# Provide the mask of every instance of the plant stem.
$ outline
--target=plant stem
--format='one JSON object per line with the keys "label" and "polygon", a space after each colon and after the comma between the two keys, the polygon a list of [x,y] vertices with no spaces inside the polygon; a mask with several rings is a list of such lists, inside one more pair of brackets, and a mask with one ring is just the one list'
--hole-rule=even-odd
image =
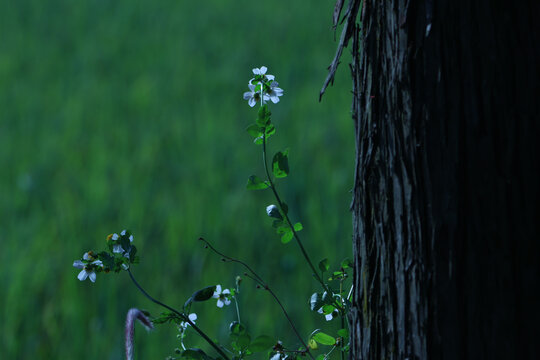
{"label": "plant stem", "polygon": [[209,248],[217,254],[221,256],[224,261],[236,262],[240,264],[246,268],[250,273],[249,275],[246,271],[245,275],[255,281],[259,286],[268,291],[280,307],[283,313],[291,326],[291,327],[298,338],[305,348],[310,357],[314,359],[307,345],[304,341],[302,337],[299,333],[289,315],[277,296],[271,289],[256,272],[253,271],[251,267],[242,261],[228,256],[220,252],[211,245],[208,241],[201,237],[198,239],[202,241],[207,245],[205,246]]}
{"label": "plant stem", "polygon": [[189,317],[173,308],[157,300],[148,294],[135,279],[129,268],[127,270],[131,279],[137,288],[151,301],[173,312],[182,318],[182,320],[188,322],[196,332],[198,332],[200,336],[204,338],[207,342],[209,344],[226,360],[230,360],[229,358],[217,344],[213,341],[199,328],[189,318]]}
{"label": "plant stem", "polygon": [[[307,262],[311,269],[316,279],[321,285],[325,291],[333,297],[333,293],[324,282],[321,277],[316,270],[307,253],[293,225],[288,216],[288,213],[284,211],[282,202],[278,194],[275,186],[272,180],[268,169],[268,165],[266,147],[266,129],[265,127],[263,137],[263,161],[266,174],[271,189],[274,195],[282,213],[284,214],[285,218],[302,253]],[[335,304],[341,311],[342,307],[335,300]]]}

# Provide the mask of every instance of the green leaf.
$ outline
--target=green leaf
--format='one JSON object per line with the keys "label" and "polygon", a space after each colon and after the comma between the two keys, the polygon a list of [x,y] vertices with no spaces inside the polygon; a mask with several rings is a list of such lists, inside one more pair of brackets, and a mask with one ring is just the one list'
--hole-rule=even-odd
{"label": "green leaf", "polygon": [[251,343],[249,347],[249,349],[253,352],[258,352],[268,350],[272,348],[275,343],[276,345],[276,340],[273,338],[269,336],[265,335],[261,335],[254,339]]}
{"label": "green leaf", "polygon": [[184,307],[188,306],[191,302],[199,302],[206,301],[212,298],[216,288],[216,286],[210,286],[205,288],[204,288],[196,292],[188,299],[184,305]]}
{"label": "green leaf", "polygon": [[129,239],[130,233],[126,231],[125,235],[121,235],[119,241],[120,244],[125,252],[128,252],[131,246],[131,243]]}
{"label": "green leaf", "polygon": [[281,178],[285,177],[289,174],[288,155],[288,150],[284,150],[286,151],[276,153],[273,158],[272,165],[272,169],[273,173],[276,178]]}
{"label": "green leaf", "polygon": [[128,257],[131,263],[133,263],[136,257],[137,249],[134,245],[131,245],[128,251]]}
{"label": "green leaf", "polygon": [[294,230],[297,232],[301,231],[303,229],[303,225],[299,222],[298,221],[295,225],[294,223]]}
{"label": "green leaf", "polygon": [[293,232],[289,229],[291,228],[287,228],[288,231],[284,232],[282,236],[281,237],[281,242],[284,244],[286,244],[291,241],[293,237]]}
{"label": "green leaf", "polygon": [[263,136],[261,136],[256,138],[255,138],[253,142],[257,145],[261,145],[263,142]]}
{"label": "green leaf", "polygon": [[263,128],[262,128],[256,124],[252,124],[246,128],[246,131],[251,135],[256,138],[262,136],[263,134]]}
{"label": "green leaf", "polygon": [[236,321],[235,321],[231,323],[229,328],[230,334],[231,335],[237,335],[235,336],[242,334],[246,332],[246,329],[244,325]]}
{"label": "green leaf", "polygon": [[190,348],[192,349],[187,349],[182,352],[181,357],[182,359],[195,360],[211,360],[212,358],[207,355],[203,350],[195,348]]}
{"label": "green leaf", "polygon": [[270,119],[271,113],[268,109],[268,106],[265,104],[259,108],[258,115],[258,119],[257,117],[256,124],[258,125],[262,128],[266,127],[270,122]]}
{"label": "green leaf", "polygon": [[268,188],[269,186],[267,183],[255,175],[251,175],[248,179],[248,181],[246,187],[249,190],[260,190]]}
{"label": "green leaf", "polygon": [[327,258],[325,258],[319,262],[318,266],[322,273],[328,271],[329,267],[329,262]]}
{"label": "green leaf", "polygon": [[251,342],[251,339],[249,334],[245,333],[240,335],[239,335],[236,341],[237,346],[242,350],[243,350],[247,349]]}
{"label": "green leaf", "polygon": [[349,331],[346,329],[344,328],[339,330],[338,329],[337,334],[344,339],[348,339],[349,337]]}
{"label": "green leaf", "polygon": [[329,335],[322,332],[317,332],[312,338],[317,342],[322,345],[334,345],[337,343],[336,342],[335,338]]}
{"label": "green leaf", "polygon": [[268,139],[271,135],[275,134],[276,130],[274,125],[273,124],[269,124],[265,129],[266,136]]}
{"label": "green leaf", "polygon": [[353,263],[351,259],[347,258],[345,258],[341,263],[341,268],[344,269],[351,268],[353,267]]}
{"label": "green leaf", "polygon": [[114,269],[115,265],[115,257],[111,255],[107,252],[103,251],[98,254],[98,259],[102,261],[104,267],[109,269],[112,270]]}

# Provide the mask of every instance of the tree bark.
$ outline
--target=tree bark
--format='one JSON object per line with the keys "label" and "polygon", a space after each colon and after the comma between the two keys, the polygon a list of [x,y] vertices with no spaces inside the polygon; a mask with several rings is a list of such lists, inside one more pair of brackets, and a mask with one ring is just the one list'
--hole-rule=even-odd
{"label": "tree bark", "polygon": [[352,39],[353,116],[356,133],[356,163],[353,202],[353,248],[355,261],[353,309],[351,313],[351,359],[538,359],[539,291],[539,175],[538,88],[539,72],[538,2],[500,3],[487,0],[466,2],[449,1],[379,0],[351,1],[346,12],[341,47]]}

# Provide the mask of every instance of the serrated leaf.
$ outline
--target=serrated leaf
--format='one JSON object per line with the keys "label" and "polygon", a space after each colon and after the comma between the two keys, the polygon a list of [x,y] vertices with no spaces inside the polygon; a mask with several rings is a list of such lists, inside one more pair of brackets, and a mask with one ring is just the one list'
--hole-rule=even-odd
{"label": "serrated leaf", "polygon": [[248,179],[248,181],[246,187],[249,190],[262,190],[268,188],[269,186],[267,183],[255,175],[251,175]]}
{"label": "serrated leaf", "polygon": [[256,124],[252,124],[246,128],[246,131],[252,136],[256,138],[262,136],[263,134],[263,128],[262,128]]}
{"label": "serrated leaf", "polygon": [[271,113],[268,109],[268,106],[265,104],[259,108],[258,115],[256,122],[256,124],[263,128],[267,126],[270,122],[270,119]]}
{"label": "serrated leaf", "polygon": [[274,125],[273,124],[269,124],[265,129],[266,136],[268,139],[271,135],[275,134],[276,130]]}
{"label": "serrated leaf", "polygon": [[335,338],[329,335],[322,332],[318,332],[312,337],[316,342],[322,345],[334,345],[337,343],[336,342]]}
{"label": "serrated leaf", "polygon": [[276,178],[281,178],[285,177],[289,174],[288,155],[288,150],[284,150],[286,151],[276,153],[273,158],[272,165],[272,169],[273,173]]}
{"label": "serrated leaf", "polygon": [[294,223],[294,230],[297,232],[301,231],[303,229],[303,225],[299,222],[298,221],[295,225]]}
{"label": "serrated leaf", "polygon": [[287,227],[288,231],[284,232],[281,237],[281,242],[284,244],[286,244],[292,240],[293,236],[293,234],[289,227],[288,229]]}
{"label": "serrated leaf", "polygon": [[276,343],[275,339],[269,336],[265,335],[261,335],[254,339],[249,346],[249,349],[253,352],[258,352],[268,350],[272,348]]}
{"label": "serrated leaf", "polygon": [[325,258],[319,262],[318,266],[322,273],[328,271],[329,267],[329,262],[327,258]]}

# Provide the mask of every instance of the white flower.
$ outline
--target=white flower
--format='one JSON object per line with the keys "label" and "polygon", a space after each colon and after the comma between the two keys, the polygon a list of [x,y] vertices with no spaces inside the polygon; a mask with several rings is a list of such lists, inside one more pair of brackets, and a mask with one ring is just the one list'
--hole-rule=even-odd
{"label": "white flower", "polygon": [[[125,251],[121,245],[122,244],[117,243],[113,245],[113,252],[116,253],[124,253]],[[119,238],[118,234],[114,233],[116,234],[113,234],[111,239],[115,241],[117,241]],[[120,235],[123,236],[127,235],[126,234],[126,230],[123,230]],[[130,242],[133,242],[133,235],[130,235],[129,238]]]}
{"label": "white flower", "polygon": [[279,85],[276,81],[272,81],[270,85],[270,90],[267,94],[267,95],[271,101],[275,104],[275,103],[279,102],[279,97],[283,95],[283,89],[279,88],[278,85]]}
{"label": "white flower", "polygon": [[229,289],[224,289],[222,292],[221,287],[221,285],[217,285],[213,297],[214,298],[218,299],[217,302],[217,306],[221,309],[224,305],[228,305],[232,302],[227,298],[230,294],[230,293]]}
{"label": "white flower", "polygon": [[83,261],[79,260],[74,261],[73,266],[78,269],[82,269],[78,276],[78,280],[83,281],[89,278],[93,282],[95,282],[97,276],[95,270],[95,269],[99,267],[103,267],[102,261],[98,260],[94,260],[95,258],[91,252],[88,252],[83,255]]}
{"label": "white flower", "polygon": [[[191,322],[195,323],[197,319],[197,315],[194,313],[192,313],[188,315],[188,317],[191,321]],[[189,326],[190,326],[190,323],[186,321],[180,323],[180,327],[184,330]]]}
{"label": "white flower", "polygon": [[[256,91],[256,85],[250,83],[248,86],[250,90],[249,92],[245,92],[243,95],[244,100],[248,100],[249,107],[253,107],[261,100],[261,96],[260,91]],[[262,101],[264,105],[270,98],[268,95],[264,94]]]}
{"label": "white flower", "polygon": [[322,314],[326,315],[325,316],[326,321],[331,321],[333,318],[338,316],[339,314],[339,313],[335,308],[331,313],[327,314],[324,314],[323,308],[321,307],[318,311],[318,313]]}
{"label": "white flower", "polygon": [[[267,68],[266,66],[261,66],[263,67],[251,69],[255,75],[260,75],[267,79],[268,80],[274,80],[275,77],[272,75],[268,74],[268,75],[266,74]],[[250,82],[251,84],[251,79]]]}

